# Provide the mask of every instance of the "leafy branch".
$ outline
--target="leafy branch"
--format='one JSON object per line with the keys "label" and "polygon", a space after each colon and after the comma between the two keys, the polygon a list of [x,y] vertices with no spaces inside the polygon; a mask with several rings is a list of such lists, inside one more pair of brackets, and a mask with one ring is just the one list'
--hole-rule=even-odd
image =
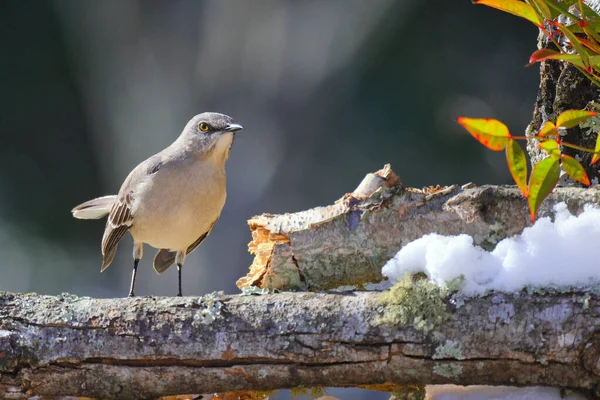
{"label": "leafy branch", "polygon": [[[560,146],[571,147],[594,154],[592,164],[600,160],[600,136],[597,140],[595,149],[586,148],[562,141],[559,131],[573,127],[596,115],[595,111],[575,110],[568,110],[559,115],[555,123],[551,121],[547,121],[536,135],[531,137],[515,136],[511,135],[506,125],[496,119],[479,119],[460,117],[457,121],[481,143],[493,151],[500,151],[505,150],[509,169],[514,180],[522,193],[528,199],[531,221],[535,220],[537,210],[543,201],[551,192],[558,182],[561,167],[573,179],[589,187],[590,181],[581,163],[573,157],[561,153]],[[539,145],[549,156],[535,165],[527,182],[527,162],[525,154],[521,147],[515,140],[536,139],[540,141]]]}
{"label": "leafy branch", "polygon": [[[501,10],[528,20],[542,30],[555,46],[557,50],[549,49],[541,49],[534,52],[531,56],[528,65],[538,62],[549,60],[562,60],[573,65],[596,85],[600,87],[600,34],[600,15],[593,9],[580,0],[473,0],[473,4],[481,4]],[[557,21],[558,16],[563,16],[562,20],[569,21],[564,24]]]}
{"label": "leafy branch", "polygon": [[[596,115],[596,111],[568,110],[559,115],[555,122],[546,121],[537,134],[531,137],[513,136],[502,122],[492,119],[484,119],[458,118],[458,122],[483,144],[490,149],[496,151],[505,150],[508,167],[515,182],[528,201],[532,221],[534,221],[539,206],[558,183],[561,167],[571,178],[589,187],[590,181],[581,163],[573,157],[561,153],[561,146],[573,148],[582,151],[593,153],[592,165],[600,159],[600,136],[596,141],[595,150],[562,141],[559,131],[572,128]],[[554,45],[557,49],[539,49],[530,56],[528,65],[549,60],[560,60],[571,64],[598,86],[600,86],[600,34],[600,15],[581,0],[473,0],[473,4],[483,4],[526,19],[538,27]],[[535,165],[528,179],[527,160],[524,152],[516,140],[538,139],[539,145],[549,156]]]}

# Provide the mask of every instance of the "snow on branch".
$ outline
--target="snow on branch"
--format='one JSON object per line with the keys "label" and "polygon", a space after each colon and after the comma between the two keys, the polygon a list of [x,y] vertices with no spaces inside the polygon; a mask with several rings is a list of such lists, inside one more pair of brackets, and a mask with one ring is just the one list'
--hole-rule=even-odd
{"label": "snow on branch", "polygon": [[[284,290],[295,289],[324,290],[346,285],[361,285],[379,282],[384,279],[381,269],[403,246],[427,234],[452,235],[466,234],[472,237],[474,244],[490,251],[500,240],[520,233],[531,224],[527,202],[515,186],[480,186],[469,185],[417,189],[404,187],[388,164],[382,170],[367,175],[355,191],[345,195],[332,205],[296,213],[279,215],[265,214],[252,218],[249,222],[253,239],[249,247],[255,258],[248,275],[238,280],[238,288],[254,286]],[[557,189],[542,203],[537,218],[554,215],[554,206],[564,201],[569,212],[575,215],[582,213],[586,203],[600,204],[600,187],[588,189],[570,187]]]}
{"label": "snow on branch", "polygon": [[[472,243],[490,251],[501,239],[520,233],[530,225],[527,204],[516,188],[491,186],[412,189],[403,186],[389,166],[365,178],[358,188],[331,206],[279,216],[265,214],[251,220],[255,261],[249,275],[238,282],[246,294],[264,293],[266,288],[320,289],[382,281],[382,266],[404,247],[385,272],[398,283],[387,292],[286,293],[275,294],[173,298],[94,299],[65,295],[59,297],[0,292],[0,398],[22,399],[31,396],[73,396],[99,398],[154,398],[167,395],[270,390],[283,388],[347,386],[396,388],[403,385],[452,384],[467,385],[545,385],[580,390],[591,396],[600,396],[600,291],[595,287],[548,288],[478,287],[482,282],[480,273],[463,272],[462,286],[451,287],[458,270],[424,256],[423,249],[440,239],[434,236],[406,245],[428,233],[469,235],[468,244],[454,243],[449,254],[460,264],[482,250],[472,248]],[[571,222],[552,208],[559,202],[573,215],[583,215],[585,203],[600,203],[600,189],[558,188],[548,198],[538,214],[558,217],[552,232],[561,236]],[[577,220],[579,228],[594,225],[597,211]],[[415,266],[415,260],[427,259],[425,265]],[[504,289],[512,293],[491,292],[487,289]],[[564,265],[564,271],[573,271],[574,265]],[[593,253],[584,259],[593,264]]]}

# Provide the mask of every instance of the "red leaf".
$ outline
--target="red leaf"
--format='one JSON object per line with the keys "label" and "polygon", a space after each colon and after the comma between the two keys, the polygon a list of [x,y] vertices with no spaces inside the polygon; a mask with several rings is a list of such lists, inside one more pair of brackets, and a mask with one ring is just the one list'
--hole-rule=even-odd
{"label": "red leaf", "polygon": [[481,143],[490,149],[496,151],[500,151],[505,148],[509,138],[511,137],[508,128],[504,124],[497,120],[493,119],[476,119],[461,117],[456,120],[460,124],[474,137]]}
{"label": "red leaf", "polygon": [[534,63],[549,60],[560,60],[568,62],[573,64],[582,68],[586,68],[585,64],[580,56],[576,54],[567,54],[559,53],[555,51],[547,49],[541,49],[534,52],[530,57],[528,67]]}

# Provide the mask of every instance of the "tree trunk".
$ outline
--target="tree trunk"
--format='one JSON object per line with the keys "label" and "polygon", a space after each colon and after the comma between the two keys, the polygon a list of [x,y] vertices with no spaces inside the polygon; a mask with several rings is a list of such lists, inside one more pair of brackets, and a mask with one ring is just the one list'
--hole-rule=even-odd
{"label": "tree trunk", "polygon": [[[600,88],[593,83],[571,64],[555,60],[541,62],[540,70],[540,84],[533,114],[532,122],[525,133],[529,136],[537,133],[546,121],[550,120],[555,121],[557,116],[564,111],[571,109],[585,109],[593,111],[600,111]],[[591,120],[592,125],[587,125],[583,128],[579,126],[567,130],[566,135],[562,137],[564,141],[588,148],[594,149],[598,133],[600,129],[600,118],[596,117]],[[600,172],[597,164],[591,166],[592,153],[585,152],[566,147],[560,147],[563,153],[580,159],[592,183],[598,183]],[[545,152],[537,147],[538,140],[531,140],[528,145],[528,150],[533,166],[547,156]],[[543,33],[539,33],[538,48],[557,49]]]}
{"label": "tree trunk", "polygon": [[556,293],[552,295],[498,294],[467,300],[461,307],[447,306],[447,319],[428,333],[420,332],[412,325],[390,325],[382,322],[381,317],[395,310],[381,304],[378,292],[354,292],[341,294],[291,293],[256,296],[215,296],[176,298],[91,299],[65,295],[58,297],[2,293],[0,297],[0,394],[3,398],[68,395],[101,398],[150,398],[172,394],[275,389],[296,387],[428,384],[543,385],[571,388],[600,396],[600,296],[590,293]]}

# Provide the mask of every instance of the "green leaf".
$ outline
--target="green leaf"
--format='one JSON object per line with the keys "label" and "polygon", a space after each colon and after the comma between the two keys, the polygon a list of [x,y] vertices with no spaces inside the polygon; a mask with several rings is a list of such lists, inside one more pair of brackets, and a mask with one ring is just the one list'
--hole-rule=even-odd
{"label": "green leaf", "polygon": [[[588,19],[586,28],[596,31],[596,32],[600,31],[600,20],[598,21],[593,20],[589,20]],[[585,28],[575,23],[567,26],[573,34],[581,33],[585,33]]]}
{"label": "green leaf", "polygon": [[559,15],[568,13],[568,9],[574,4],[578,1],[576,0],[564,0],[558,3],[556,3],[552,0],[544,0],[547,6],[551,9],[552,13],[552,17],[549,19],[554,19]]}
{"label": "green leaf", "polygon": [[549,20],[553,19],[551,11],[547,4],[542,0],[529,0],[529,3],[533,5],[539,12],[544,18]]}
{"label": "green leaf", "polygon": [[552,121],[546,121],[542,127],[538,134],[538,136],[544,137],[551,136],[558,136],[558,132],[556,129],[556,127]]}
{"label": "green leaf", "polygon": [[594,151],[594,155],[591,162],[591,165],[595,164],[600,158],[600,135],[598,135]]}
{"label": "green leaf", "polygon": [[560,114],[556,121],[556,125],[560,127],[569,128],[575,127],[580,123],[596,115],[597,113],[592,111],[580,110],[569,110]]}
{"label": "green leaf", "polygon": [[[597,53],[599,53],[598,48],[598,42],[600,42],[600,35],[593,30],[595,29],[590,29],[590,26],[587,22],[582,28],[590,40],[587,40],[583,38],[580,38],[580,41],[587,47],[593,51]],[[597,46],[590,46],[589,43],[593,43]]]}
{"label": "green leaf", "polygon": [[496,151],[500,151],[505,148],[511,136],[507,127],[500,121],[493,119],[477,119],[461,117],[456,120],[460,124],[474,137],[481,143],[490,149]]}
{"label": "green leaf", "polygon": [[573,157],[566,155],[561,155],[561,165],[563,169],[570,177],[579,182],[587,186],[590,186],[590,181],[582,165]]}
{"label": "green leaf", "polygon": [[585,3],[583,3],[583,7],[584,13],[586,20],[588,20],[597,21],[599,17],[598,13],[592,8],[590,7]]}
{"label": "green leaf", "polygon": [[558,142],[555,140],[548,140],[541,142],[538,146],[547,152],[551,158],[559,160],[561,154],[560,152],[560,148]]}
{"label": "green leaf", "polygon": [[541,49],[534,52],[530,57],[528,66],[529,66],[536,62],[539,62],[551,59],[565,61],[581,67],[586,68],[581,57],[576,54],[567,54],[559,53],[555,51],[547,49]]}
{"label": "green leaf", "polygon": [[[579,38],[580,42],[590,50],[596,54],[600,54],[600,44],[597,42],[600,42],[600,36],[587,28],[585,28],[585,32],[594,40],[583,38]],[[599,56],[590,56],[590,64],[593,66],[598,64],[598,60],[592,60]]]}
{"label": "green leaf", "polygon": [[525,197],[528,197],[527,176],[527,163],[525,154],[519,144],[514,139],[509,139],[506,149],[506,156],[509,169],[512,176],[515,182]]}
{"label": "green leaf", "polygon": [[562,14],[569,18],[572,24],[568,25],[569,28],[572,33],[581,33],[586,32],[586,29],[592,32],[600,32],[600,16],[591,8],[585,4],[583,4],[583,8],[585,17],[585,21],[581,21],[578,16],[572,14],[569,10],[574,4],[578,2],[577,0],[564,0],[557,2],[554,0],[544,0],[551,10],[552,14],[552,21]]}
{"label": "green leaf", "polygon": [[589,67],[589,57],[587,52],[577,36],[571,32],[569,28],[555,21],[554,24],[569,40],[572,46],[576,51],[581,58],[586,69]]}
{"label": "green leaf", "polygon": [[[545,0],[545,2],[552,10],[556,12],[554,15],[553,19],[562,14],[566,16],[576,25],[579,20],[580,19],[569,11],[570,7],[575,4],[578,0],[573,1],[569,1],[565,0],[555,4],[554,0]],[[576,26],[578,28],[580,27]]]}
{"label": "green leaf", "polygon": [[515,0],[473,0],[473,4],[481,4],[489,6],[512,14],[526,19],[538,26],[542,26],[543,22],[538,15],[533,7],[530,5],[521,1]]}
{"label": "green leaf", "polygon": [[532,222],[534,222],[538,208],[543,201],[551,192],[557,183],[559,178],[560,169],[559,160],[551,158],[546,158],[535,165],[530,177],[529,184],[529,195],[528,200]]}

